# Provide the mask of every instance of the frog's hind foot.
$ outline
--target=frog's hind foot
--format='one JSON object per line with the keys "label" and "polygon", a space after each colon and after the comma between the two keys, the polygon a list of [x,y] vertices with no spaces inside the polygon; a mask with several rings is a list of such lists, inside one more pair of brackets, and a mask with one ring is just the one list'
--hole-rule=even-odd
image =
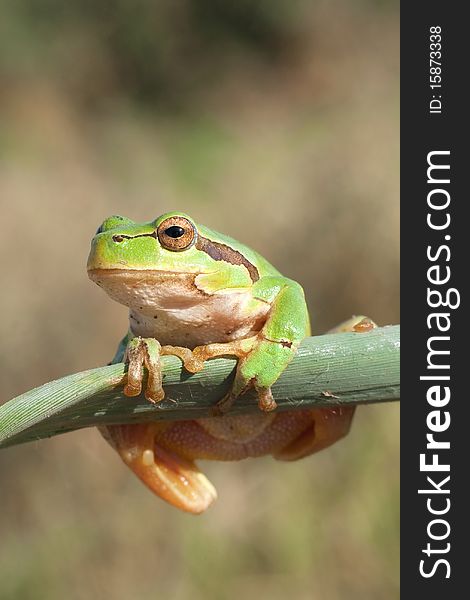
{"label": "frog's hind foot", "polygon": [[115,425],[103,427],[99,430],[105,438],[117,451],[123,461],[134,472],[148,488],[161,498],[175,507],[192,514],[199,514],[205,511],[214,501],[217,497],[217,492],[209,480],[201,473],[193,462],[184,458],[176,453],[163,448],[155,443],[155,437],[158,431],[167,426],[164,422],[132,425]]}
{"label": "frog's hind foot", "polygon": [[377,328],[377,324],[373,320],[366,316],[360,315],[362,316],[354,316],[341,323],[335,327],[329,330],[328,333],[343,333],[347,332],[358,333],[367,333],[373,329]]}

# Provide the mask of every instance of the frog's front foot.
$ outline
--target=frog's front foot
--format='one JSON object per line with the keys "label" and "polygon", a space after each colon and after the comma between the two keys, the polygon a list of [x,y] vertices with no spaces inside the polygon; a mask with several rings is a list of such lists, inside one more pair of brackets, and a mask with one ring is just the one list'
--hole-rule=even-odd
{"label": "frog's front foot", "polygon": [[129,341],[126,351],[126,357],[128,364],[127,383],[124,388],[124,393],[128,396],[136,396],[141,394],[144,371],[144,366],[148,372],[148,377],[145,392],[146,399],[153,403],[161,401],[165,396],[162,385],[162,379],[160,357],[161,347],[158,341],[153,338],[146,338],[136,337]]}
{"label": "frog's front foot", "polygon": [[[226,414],[230,409],[241,393],[242,394],[249,388],[249,382],[245,389],[238,394],[235,386],[217,403],[213,411],[214,416],[220,416]],[[264,412],[270,412],[276,409],[277,404],[272,395],[271,387],[263,388],[259,388],[255,385],[254,385],[258,398],[258,407]]]}
{"label": "frog's front foot", "polygon": [[144,368],[148,369],[148,378],[145,395],[148,400],[155,403],[161,401],[165,395],[163,391],[160,356],[165,355],[178,356],[182,361],[186,370],[192,373],[200,372],[208,359],[224,356],[236,356],[238,361],[234,382],[229,392],[215,405],[213,413],[219,415],[227,413],[237,398],[251,388],[255,388],[258,398],[258,407],[264,412],[273,411],[277,406],[271,391],[271,386],[278,378],[292,358],[295,352],[295,347],[291,342],[270,340],[261,335],[225,343],[213,343],[197,347],[192,350],[188,348],[168,345],[161,346],[155,338],[134,338],[127,344],[126,357],[128,364],[128,380],[123,392],[130,397],[141,394]]}
{"label": "frog's front foot", "polygon": [[226,348],[223,353],[220,348],[223,344],[212,344],[198,347],[193,350],[183,347],[167,345],[163,346],[154,338],[135,337],[128,342],[125,352],[125,359],[128,364],[127,383],[124,388],[125,396],[136,396],[141,394],[145,367],[149,373],[145,390],[145,398],[154,404],[164,399],[165,395],[162,384],[162,375],[161,356],[166,355],[178,356],[183,362],[186,369],[192,373],[198,372],[204,368],[204,364],[206,359],[228,353]]}
{"label": "frog's front foot", "polygon": [[249,338],[223,343],[213,343],[197,347],[193,350],[183,347],[163,346],[161,350],[162,355],[170,354],[179,357],[183,362],[185,369],[192,373],[202,371],[206,360],[223,356],[234,356],[239,359],[234,382],[231,389],[217,404],[212,411],[215,416],[227,413],[237,398],[251,387],[255,387],[258,397],[258,404],[260,409],[265,412],[269,412],[275,409],[277,405],[272,395],[271,386],[290,360],[292,353],[291,346],[286,347],[279,343],[266,340],[259,336],[254,336]]}
{"label": "frog's front foot", "polygon": [[217,403],[214,413],[219,415],[227,413],[238,397],[253,387],[257,393],[259,409],[265,412],[272,412],[277,406],[272,394],[271,387],[275,382],[291,360],[295,352],[293,344],[285,342],[280,342],[266,339],[262,334],[249,339],[249,344],[245,344],[237,353],[233,352],[239,359],[233,384],[231,390]]}

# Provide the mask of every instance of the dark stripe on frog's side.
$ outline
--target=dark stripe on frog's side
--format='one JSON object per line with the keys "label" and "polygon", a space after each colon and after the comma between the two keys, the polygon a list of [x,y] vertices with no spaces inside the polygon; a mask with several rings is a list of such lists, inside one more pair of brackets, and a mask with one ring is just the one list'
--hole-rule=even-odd
{"label": "dark stripe on frog's side", "polygon": [[199,235],[198,235],[195,246],[197,249],[202,251],[209,255],[213,260],[220,261],[224,261],[236,265],[242,265],[246,267],[253,282],[258,281],[260,277],[257,268],[251,263],[239,252],[224,244],[212,241]]}

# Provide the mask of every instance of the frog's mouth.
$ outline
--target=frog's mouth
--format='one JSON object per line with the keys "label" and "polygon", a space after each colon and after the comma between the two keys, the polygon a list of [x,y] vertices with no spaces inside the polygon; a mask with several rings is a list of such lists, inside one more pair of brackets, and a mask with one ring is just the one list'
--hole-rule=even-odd
{"label": "frog's mouth", "polygon": [[141,281],[145,280],[157,282],[161,282],[178,277],[186,278],[190,277],[194,279],[200,272],[162,270],[154,269],[144,269],[122,268],[94,268],[88,270],[88,275],[91,280],[98,283],[107,279],[118,279],[122,281],[125,279]]}
{"label": "frog's mouth", "polygon": [[208,296],[196,286],[195,280],[199,272],[179,272],[152,270],[122,269],[96,269],[88,270],[89,278],[102,288],[112,299],[124,305],[144,312],[156,309],[166,309],[193,306]]}

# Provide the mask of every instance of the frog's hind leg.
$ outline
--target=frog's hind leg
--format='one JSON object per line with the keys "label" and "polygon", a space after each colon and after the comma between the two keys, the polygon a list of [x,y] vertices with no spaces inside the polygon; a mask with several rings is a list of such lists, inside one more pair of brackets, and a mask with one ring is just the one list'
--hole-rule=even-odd
{"label": "frog's hind leg", "polygon": [[[274,458],[279,460],[292,461],[306,457],[333,444],[347,434],[350,428],[355,409],[355,407],[341,407],[333,409],[323,408],[310,410],[310,422],[302,433],[285,447],[273,454]],[[283,417],[287,412],[278,415],[278,419]]]}
{"label": "frog's hind leg", "polygon": [[163,448],[155,443],[155,437],[158,431],[167,426],[164,422],[132,425],[115,425],[103,427],[99,430],[105,438],[117,451],[121,458],[146,486],[165,501],[182,510],[194,514],[199,514],[206,510],[217,497],[216,490],[207,478],[199,471],[194,463],[173,452]]}
{"label": "frog's hind leg", "polygon": [[[350,407],[320,408],[310,410],[311,421],[302,433],[285,447],[273,455],[276,459],[292,461],[305,457],[331,445],[346,435],[349,431],[355,410],[355,406]],[[378,326],[368,317],[360,316],[354,316],[328,332],[331,333],[351,332],[356,333],[366,333]],[[277,417],[282,419],[282,414]]]}

